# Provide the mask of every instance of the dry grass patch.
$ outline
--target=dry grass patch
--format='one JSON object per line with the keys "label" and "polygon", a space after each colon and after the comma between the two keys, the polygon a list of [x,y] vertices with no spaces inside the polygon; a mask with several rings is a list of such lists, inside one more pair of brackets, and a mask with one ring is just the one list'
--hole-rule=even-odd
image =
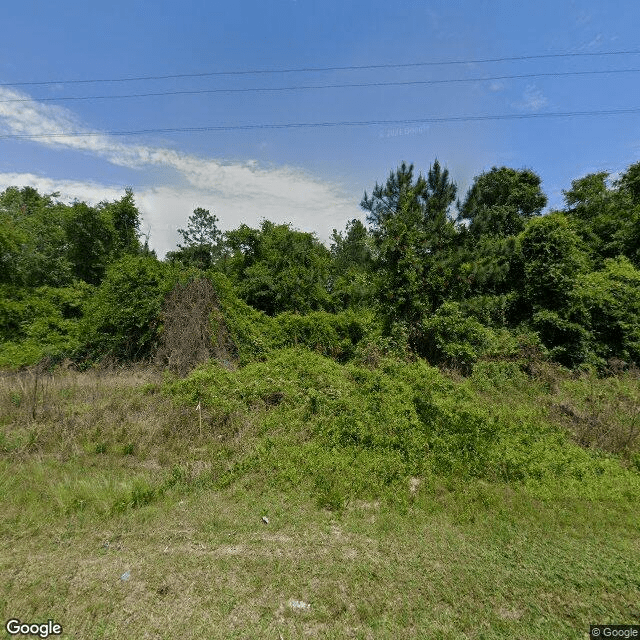
{"label": "dry grass patch", "polygon": [[[204,433],[200,431],[198,415],[194,407],[176,407],[170,399],[158,393],[164,376],[158,368],[137,366],[128,368],[98,368],[83,372],[61,369],[51,372],[32,370],[15,373],[3,373],[0,377],[0,413],[2,417],[0,451],[13,457],[43,453],[61,460],[80,455],[107,454],[129,458],[128,462],[156,459],[164,466],[173,455],[173,465],[180,460],[180,456],[197,449],[199,436],[201,445],[207,447],[217,426],[204,411],[203,415]],[[193,460],[193,469],[207,464]]]}
{"label": "dry grass patch", "polygon": [[617,455],[621,455],[628,459],[640,449],[640,373],[637,369],[619,373],[616,377],[598,378],[592,374],[573,380],[564,381],[552,406],[553,414],[556,418],[567,426],[577,442],[587,448],[597,448]]}

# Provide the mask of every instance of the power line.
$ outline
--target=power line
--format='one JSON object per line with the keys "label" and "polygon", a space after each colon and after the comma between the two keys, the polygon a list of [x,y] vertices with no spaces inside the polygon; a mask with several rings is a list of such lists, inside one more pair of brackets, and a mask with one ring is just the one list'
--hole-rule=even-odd
{"label": "power line", "polygon": [[127,99],[132,98],[225,93],[278,92],[286,91],[349,88],[383,87],[398,86],[421,86],[443,84],[495,81],[502,80],[550,77],[582,76],[612,74],[635,73],[640,72],[640,68],[629,68],[625,69],[572,71],[566,72],[549,72],[509,75],[462,78],[455,78],[424,80],[359,83],[350,83],[319,85],[298,85],[281,87],[249,88],[222,88],[191,90],[182,90],[129,94],[105,95],[48,97],[36,98],[20,98],[0,100],[0,104],[5,103],[16,103],[36,101],[43,102],[50,102],[90,100]]}
{"label": "power line", "polygon": [[107,83],[141,81],[218,76],[228,76],[278,74],[304,72],[349,71],[373,69],[408,68],[415,67],[478,64],[545,59],[587,57],[633,55],[640,54],[640,50],[626,50],[624,51],[561,53],[542,54],[476,59],[431,61],[407,63],[393,63],[369,65],[359,65],[324,67],[312,67],[273,69],[232,70],[190,73],[113,78],[91,79],[77,79],[0,83],[0,86],[25,86],[63,84]]}
{"label": "power line", "polygon": [[48,133],[38,134],[12,134],[0,135],[0,139],[50,139],[70,137],[94,137],[107,135],[114,136],[138,135],[156,133],[179,133],[218,132],[242,130],[267,129],[290,129],[365,126],[379,125],[380,126],[422,124],[433,124],[457,122],[493,121],[506,120],[556,118],[620,115],[625,114],[640,113],[640,107],[630,107],[630,108],[583,111],[551,112],[520,114],[493,114],[419,118],[420,119],[348,121],[304,123],[264,123],[240,125],[228,125],[193,127],[154,128],[124,131]]}

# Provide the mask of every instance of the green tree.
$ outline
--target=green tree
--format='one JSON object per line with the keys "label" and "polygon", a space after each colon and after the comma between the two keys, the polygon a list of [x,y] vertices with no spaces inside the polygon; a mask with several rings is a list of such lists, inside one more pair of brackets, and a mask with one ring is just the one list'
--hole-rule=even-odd
{"label": "green tree", "polygon": [[22,247],[26,245],[28,241],[28,237],[24,230],[20,229],[12,217],[6,212],[0,210],[0,284],[7,283],[18,284],[22,279],[19,270],[19,258]]}
{"label": "green tree", "polygon": [[587,325],[576,318],[573,312],[572,293],[579,275],[588,271],[589,263],[587,254],[583,249],[583,243],[572,227],[568,218],[560,211],[531,220],[519,238],[524,274],[523,286],[519,294],[522,305],[531,319],[531,326],[538,332],[543,343],[550,351],[552,358],[565,365],[572,367],[586,361],[592,361],[592,336]]}
{"label": "green tree", "polygon": [[114,235],[112,252],[114,258],[118,258],[126,254],[135,255],[141,252],[142,248],[140,244],[140,214],[135,204],[133,192],[131,188],[127,188],[123,197],[119,200],[109,203],[102,203],[100,207],[106,212],[111,221],[113,228]]}
{"label": "green tree", "polygon": [[520,238],[520,244],[524,268],[524,287],[523,294],[533,310],[547,309],[565,313],[567,309],[571,292],[579,275],[588,270],[588,257],[582,246],[580,238],[572,228],[566,216],[561,212],[556,212],[530,221]]}
{"label": "green tree", "polygon": [[93,293],[93,287],[85,283],[77,281],[71,287],[20,287],[9,285],[0,285],[0,366],[16,367],[33,364],[45,357],[60,359],[64,357],[71,357],[80,344],[79,336],[81,324],[82,306]]}
{"label": "green tree", "polygon": [[288,224],[277,225],[265,220],[257,230],[244,225],[225,234],[229,253],[226,265],[227,273],[235,285],[240,296],[253,307],[272,315],[286,311],[301,313],[318,310],[325,310],[331,307],[331,300],[327,289],[329,280],[330,252],[313,234],[292,230]]}
{"label": "green tree", "polygon": [[392,171],[385,185],[376,184],[370,198],[365,191],[361,207],[368,212],[367,221],[371,224],[375,247],[376,296],[389,325],[398,322],[407,323],[411,332],[418,326],[424,314],[438,307],[451,292],[454,281],[451,264],[448,259],[456,237],[454,222],[449,215],[450,206],[455,201],[456,185],[450,180],[448,170],[442,168],[436,159],[426,178],[420,174],[415,179],[413,166],[402,163],[396,171]]}
{"label": "green tree", "polygon": [[485,172],[476,178],[467,193],[464,202],[459,205],[459,220],[469,222],[469,232],[474,237],[485,235],[500,236],[514,236],[522,231],[528,219],[539,214],[547,203],[547,199],[541,189],[541,178],[529,169],[517,170],[506,167],[493,167],[489,172]]}
{"label": "green tree", "polygon": [[588,247],[593,258],[598,266],[602,267],[606,259],[622,255],[627,257],[640,267],[640,197],[638,184],[640,180],[640,162],[632,165],[616,180],[612,182],[607,172],[601,172],[585,176],[572,182],[571,189],[564,191],[565,203],[565,213],[577,222],[578,231]]}
{"label": "green tree", "polygon": [[621,191],[629,195],[633,204],[640,204],[640,161],[629,166],[626,170],[615,183],[615,186]]}
{"label": "green tree", "polygon": [[540,189],[541,179],[530,170],[516,170],[505,167],[494,167],[488,172],[484,172],[475,178],[462,203],[458,202],[458,222],[460,226],[459,244],[460,248],[456,257],[461,285],[466,287],[466,296],[504,296],[520,290],[523,284],[523,273],[516,237],[531,218],[539,213],[546,203],[546,198]]}
{"label": "green tree", "polygon": [[31,187],[11,187],[0,195],[0,221],[3,229],[0,233],[0,246],[4,247],[0,261],[9,265],[10,273],[0,276],[1,280],[29,286],[69,286],[74,277],[92,284],[99,283],[109,262],[127,253],[135,255],[141,251],[138,239],[139,215],[134,203],[132,191],[127,190],[123,199],[110,203],[104,202],[95,207],[76,200],[71,206],[55,201],[59,194],[41,195]]}
{"label": "green tree", "polygon": [[10,187],[0,195],[0,222],[2,226],[0,233],[0,247],[2,251],[0,261],[9,270],[0,276],[0,280],[30,287],[43,286],[66,286],[72,281],[72,269],[67,256],[67,240],[64,232],[63,221],[65,206],[53,200],[59,194],[41,195],[31,187]]}
{"label": "green tree", "polygon": [[618,358],[631,363],[640,364],[640,270],[636,269],[627,258],[620,256],[614,259],[606,259],[601,270],[580,274],[571,295],[572,314],[575,319],[592,332],[595,352],[603,360]]}
{"label": "green tree", "polygon": [[110,217],[103,208],[91,207],[85,203],[76,201],[67,211],[65,223],[65,230],[68,243],[68,256],[72,266],[74,276],[88,283],[96,285],[102,281],[107,266],[112,256],[115,237],[115,231]]}
{"label": "green tree", "polygon": [[603,364],[595,357],[593,349],[593,335],[582,323],[568,318],[566,313],[561,314],[555,311],[547,309],[542,309],[533,313],[530,320],[530,326],[538,335],[542,343],[547,350],[551,359],[569,368],[574,368],[585,363],[593,365]]}
{"label": "green tree", "polygon": [[359,219],[353,219],[347,223],[345,235],[335,229],[332,234],[331,253],[336,268],[340,270],[345,270],[351,267],[357,267],[365,269],[370,266],[372,258],[372,251],[370,235],[365,226]]}
{"label": "green tree", "polygon": [[[517,237],[513,236],[502,237],[485,235],[477,238],[475,242],[462,240],[462,246],[456,255],[460,284],[466,295],[504,295],[521,288],[523,277],[521,259],[518,249]],[[465,237],[464,231],[461,235]]]}
{"label": "green tree", "polygon": [[621,247],[616,245],[613,239],[617,229],[616,222],[616,203],[612,193],[607,184],[609,176],[608,172],[598,172],[573,181],[570,189],[563,192],[565,200],[565,211],[569,217],[576,221],[580,234],[589,248],[591,253],[595,259],[601,261],[620,252]]}
{"label": "green tree", "polygon": [[216,215],[205,209],[197,207],[189,218],[187,229],[178,229],[178,233],[182,236],[183,243],[178,245],[178,250],[167,253],[167,259],[171,262],[178,262],[205,270],[210,269],[221,256],[223,251],[223,235],[217,225],[219,221]]}
{"label": "green tree", "polygon": [[374,238],[379,241],[388,236],[387,223],[404,210],[415,213],[428,251],[433,251],[446,245],[455,234],[455,228],[448,214],[456,196],[457,187],[450,179],[448,170],[442,168],[437,158],[430,168],[426,178],[420,174],[414,179],[414,165],[403,162],[395,172],[391,171],[385,186],[376,183],[370,198],[365,191],[361,206],[368,213],[367,220],[372,226]]}
{"label": "green tree", "polygon": [[621,198],[626,215],[622,215],[621,223],[615,235],[616,240],[622,245],[622,253],[629,258],[636,267],[640,269],[640,161],[629,167],[614,184]]}
{"label": "green tree", "polygon": [[159,340],[160,314],[165,297],[178,281],[178,273],[176,269],[151,257],[126,255],[108,266],[104,280],[87,303],[84,310],[82,339],[84,356],[96,359],[106,356],[129,360],[143,359],[151,355]]}
{"label": "green tree", "polygon": [[564,196],[567,207],[572,213],[585,221],[596,217],[604,210],[609,190],[607,186],[608,172],[598,172],[572,181],[571,189],[563,191]]}
{"label": "green tree", "polygon": [[43,208],[48,208],[54,206],[54,198],[58,197],[59,193],[55,193],[48,195],[41,195],[35,188],[27,186],[20,188],[12,186],[6,189],[0,196],[0,208],[12,212],[18,217],[28,217],[36,214]]}
{"label": "green tree", "polygon": [[371,272],[373,261],[373,254],[372,237],[363,223],[356,218],[347,223],[345,234],[334,229],[330,248],[331,254],[331,292],[338,307],[344,309],[353,306],[367,305],[371,300],[372,294]]}

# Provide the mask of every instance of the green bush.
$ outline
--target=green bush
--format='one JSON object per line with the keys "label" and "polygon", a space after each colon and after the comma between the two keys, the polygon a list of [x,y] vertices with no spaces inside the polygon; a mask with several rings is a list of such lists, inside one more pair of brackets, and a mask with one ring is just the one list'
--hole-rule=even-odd
{"label": "green bush", "polygon": [[301,315],[290,312],[282,313],[273,317],[255,309],[240,299],[229,281],[224,275],[217,272],[209,272],[207,276],[214,286],[221,309],[222,319],[239,355],[240,364],[264,359],[269,351],[284,347],[303,346],[322,354],[344,362],[353,357],[357,346],[373,329],[375,321],[371,313],[365,310],[356,311],[352,310],[336,314],[320,311]]}
{"label": "green bush", "polygon": [[474,363],[488,343],[489,333],[476,319],[465,314],[460,304],[455,302],[446,302],[433,315],[425,318],[422,322],[420,328],[420,335],[416,345],[418,353],[426,358],[430,363],[442,365],[469,373]]}
{"label": "green bush", "polygon": [[541,310],[534,314],[531,323],[532,328],[537,331],[544,345],[548,348],[551,359],[565,366],[572,368],[582,364],[601,366],[605,363],[596,357],[593,351],[593,334],[581,324],[566,319],[556,312],[548,310]]}
{"label": "green bush", "polygon": [[[474,385],[455,383],[421,360],[413,363],[386,358],[375,371],[355,363],[343,364],[301,348],[270,351],[263,362],[255,362],[232,372],[214,362],[197,369],[187,379],[165,385],[164,392],[172,394],[179,403],[194,406],[201,401],[211,430],[235,443],[242,433],[242,451],[224,476],[223,483],[249,473],[268,478],[271,486],[304,487],[315,493],[319,504],[338,511],[351,499],[375,496],[406,499],[410,478],[439,476],[509,482],[595,481],[603,474],[625,474],[619,462],[604,462],[600,454],[582,449],[570,441],[565,433],[543,418],[538,407],[517,410],[484,400]],[[530,384],[527,377],[514,369],[512,383],[521,386]]]}
{"label": "green bush", "polygon": [[0,366],[16,367],[33,364],[46,357],[58,359],[71,355],[80,345],[81,321],[82,306],[92,293],[93,287],[77,280],[73,286],[61,288],[43,286],[33,289],[6,285],[0,286]]}
{"label": "green bush", "polygon": [[254,307],[271,315],[288,311],[303,313],[330,308],[331,300],[327,289],[329,274],[330,252],[313,234],[296,231],[287,224],[276,224],[265,219],[258,230],[244,225],[226,233],[226,244],[230,254],[221,260],[221,266],[231,278],[241,298]]}
{"label": "green bush", "polygon": [[500,328],[508,325],[513,314],[513,308],[515,304],[517,295],[514,291],[508,294],[494,295],[479,295],[466,299],[460,303],[464,313],[476,318],[479,322],[485,326],[495,327]]}
{"label": "green bush", "polygon": [[[245,364],[254,360],[261,360],[274,346],[274,338],[275,328],[273,318],[261,311],[255,309],[239,298],[228,278],[224,275],[215,271],[208,271],[207,278],[211,281],[217,296],[223,320],[230,337],[237,351],[240,364]],[[214,331],[214,336],[218,332]]]}
{"label": "green bush", "polygon": [[567,308],[569,298],[577,276],[588,269],[588,257],[579,237],[572,227],[568,218],[560,212],[554,212],[548,215],[531,220],[520,237],[520,243],[524,266],[525,279],[523,296],[535,311],[548,309],[562,314]]}
{"label": "green bush", "polygon": [[281,346],[304,346],[323,355],[333,358],[341,362],[351,359],[354,355],[356,346],[371,330],[373,320],[371,314],[363,311],[347,311],[337,314],[319,311],[303,315],[288,313],[280,314],[274,318],[274,342]]}
{"label": "green bush", "polygon": [[593,349],[599,358],[605,360],[616,358],[640,365],[640,270],[634,268],[628,259],[621,256],[615,259],[606,259],[602,270],[583,274],[578,280],[572,295],[573,316],[593,333]]}
{"label": "green bush", "polygon": [[105,278],[85,307],[82,338],[83,344],[80,354],[95,360],[106,356],[128,360],[140,359],[150,356],[158,342],[160,327],[159,316],[164,298],[180,279],[189,277],[187,272],[181,272],[175,267],[159,262],[154,257],[142,257],[126,256],[108,266]]}

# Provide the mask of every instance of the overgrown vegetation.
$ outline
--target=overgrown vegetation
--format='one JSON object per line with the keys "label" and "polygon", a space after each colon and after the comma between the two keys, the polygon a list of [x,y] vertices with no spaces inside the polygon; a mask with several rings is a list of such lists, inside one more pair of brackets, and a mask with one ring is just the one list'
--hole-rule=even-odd
{"label": "overgrown vegetation", "polygon": [[[134,360],[152,357],[160,341],[162,303],[175,284],[207,276],[221,299],[237,296],[250,307],[244,333],[258,327],[253,344],[239,347],[245,362],[276,345],[314,341],[343,361],[352,356],[353,348],[335,341],[344,340],[344,323],[319,314],[353,313],[353,322],[370,325],[375,313],[378,333],[386,338],[405,336],[407,349],[432,363],[470,373],[495,331],[536,335],[550,359],[570,368],[590,367],[604,374],[611,359],[640,365],[640,201],[637,187],[639,163],[631,166],[613,183],[604,172],[576,179],[565,193],[565,209],[540,215],[547,201],[539,178],[532,170],[495,167],[475,178],[465,197],[456,201],[458,187],[437,159],[424,176],[404,163],[360,202],[370,227],[355,219],[348,223],[344,233],[334,230],[330,250],[310,234],[265,220],[257,230],[244,225],[222,234],[217,216],[198,207],[180,233],[183,241],[162,263],[139,238],[140,219],[131,190],[121,200],[92,207],[78,201],[68,206],[31,188],[10,188],[0,195],[0,336],[0,365],[21,367],[45,356],[96,361],[106,356]],[[252,310],[266,314],[260,321]]]}
{"label": "overgrown vegetation", "polygon": [[[347,365],[301,348],[273,350],[263,360],[231,371],[211,361],[184,379],[164,377],[157,370],[137,368],[32,370],[4,375],[0,382],[0,490],[3,496],[0,529],[3,610],[26,619],[51,617],[63,624],[64,637],[116,638],[153,632],[159,637],[246,637],[247,632],[262,636],[455,638],[555,638],[582,634],[595,619],[634,621],[640,594],[636,505],[640,493],[637,448],[618,449],[621,440],[601,441],[603,427],[627,439],[635,433],[640,381],[632,371],[604,381],[591,374],[581,378],[543,362],[533,379],[515,363],[482,361],[468,378],[453,379],[421,361],[408,363],[383,355],[376,368],[354,361]],[[572,445],[568,430],[577,429],[591,441]],[[309,603],[309,609],[295,610],[292,601]]]}
{"label": "overgrown vegetation", "polygon": [[[535,172],[499,167],[479,175],[461,201],[449,173],[436,161],[424,177],[404,163],[361,201],[369,226],[352,219],[327,248],[314,235],[268,221],[221,233],[216,216],[198,207],[181,233],[183,242],[162,261],[140,241],[138,212],[131,191],[114,203],[66,205],[26,187],[0,193],[0,438],[1,528],[4,586],[0,596],[3,607],[20,606],[20,616],[68,616],[70,636],[116,638],[146,635],[143,619],[165,637],[245,637],[249,620],[257,636],[492,638],[552,638],[585,632],[591,622],[635,620],[640,595],[636,506],[640,493],[640,202],[637,163],[612,183],[601,173],[575,180],[565,195],[565,209],[540,215],[547,201]],[[127,595],[126,588],[83,592],[80,604],[64,609],[78,575],[89,570],[84,558],[118,577],[133,567],[146,577]],[[167,596],[186,605],[176,621],[149,622],[148,608]],[[16,567],[36,553],[48,559],[26,576]],[[197,557],[202,564],[187,581],[183,571]],[[301,614],[287,599],[311,601]],[[325,556],[313,546],[318,539],[331,547]],[[216,582],[215,605],[204,593]],[[234,576],[221,587],[211,576]],[[58,557],[76,567],[64,572]]]}

